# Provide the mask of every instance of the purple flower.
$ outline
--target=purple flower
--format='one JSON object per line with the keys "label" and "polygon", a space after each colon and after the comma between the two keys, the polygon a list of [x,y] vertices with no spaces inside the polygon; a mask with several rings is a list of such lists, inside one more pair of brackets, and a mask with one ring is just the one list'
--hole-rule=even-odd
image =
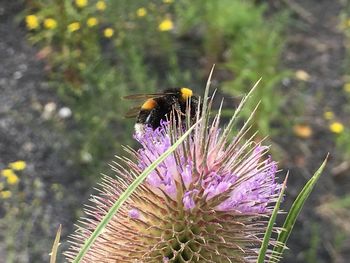
{"label": "purple flower", "polygon": [[[198,163],[202,163],[201,155],[195,156],[194,147],[202,144],[204,142],[196,141],[195,137],[191,138],[190,147],[187,152],[193,154],[184,158],[183,149],[179,148],[174,155],[169,156],[148,178],[149,187],[157,189],[153,191],[168,195],[166,196],[177,202],[178,195],[183,196],[184,210],[190,210],[194,208],[195,202],[193,198],[194,192],[198,200],[203,201],[203,205],[210,201],[217,203],[212,209],[219,211],[231,211],[248,213],[267,212],[270,204],[274,201],[280,187],[275,181],[275,174],[277,169],[277,165],[270,157],[266,155],[268,147],[248,142],[231,153],[234,158],[223,161],[225,154],[225,149],[217,149],[220,138],[217,129],[211,133],[209,149],[207,158],[211,161],[207,163],[204,172],[202,166],[196,167],[192,166],[196,157]],[[167,123],[162,123],[161,127],[154,131],[150,129],[146,131],[145,136],[137,138],[142,147],[137,153],[139,163],[138,167],[148,167],[158,156],[164,152],[171,146],[169,132],[169,128]],[[244,158],[240,158],[247,152],[250,143],[250,153]],[[246,150],[240,153],[240,156],[234,156],[240,152],[242,148]],[[225,147],[230,148],[230,144]]]}
{"label": "purple flower", "polygon": [[137,219],[140,218],[140,214],[139,210],[135,209],[130,209],[129,212],[129,217],[133,219]]}
{"label": "purple flower", "polygon": [[194,196],[200,192],[196,189],[193,190],[185,192],[183,198],[183,203],[185,210],[190,210],[196,207],[194,200]]}
{"label": "purple flower", "polygon": [[[257,260],[257,252],[261,244],[267,222],[282,186],[275,181],[277,165],[268,154],[269,148],[251,140],[244,140],[244,129],[230,140],[227,131],[219,130],[219,115],[211,123],[201,120],[190,136],[150,174],[144,182],[132,195],[98,238],[85,256],[83,262],[252,262]],[[129,151],[133,157],[124,160],[124,166],[118,164],[114,168],[117,174],[116,178],[105,177],[102,184],[103,190],[101,195],[92,199],[96,206],[88,212],[89,218],[76,236],[77,240],[66,254],[71,261],[83,243],[118,197],[132,181],[139,174],[171,146],[173,141],[183,134],[184,124],[164,122],[155,130],[146,128],[144,133],[135,135],[135,139],[140,143],[141,147],[138,151]]]}

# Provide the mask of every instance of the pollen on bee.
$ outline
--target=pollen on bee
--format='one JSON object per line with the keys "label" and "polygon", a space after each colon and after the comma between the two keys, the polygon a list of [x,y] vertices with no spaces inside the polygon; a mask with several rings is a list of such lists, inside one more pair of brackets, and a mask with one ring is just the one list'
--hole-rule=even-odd
{"label": "pollen on bee", "polygon": [[148,99],[141,107],[142,110],[151,110],[155,108],[157,104],[157,102],[153,99]]}
{"label": "pollen on bee", "polygon": [[186,100],[191,97],[192,97],[193,93],[194,92],[190,89],[186,87],[183,87],[179,90],[181,91],[181,95],[184,100]]}

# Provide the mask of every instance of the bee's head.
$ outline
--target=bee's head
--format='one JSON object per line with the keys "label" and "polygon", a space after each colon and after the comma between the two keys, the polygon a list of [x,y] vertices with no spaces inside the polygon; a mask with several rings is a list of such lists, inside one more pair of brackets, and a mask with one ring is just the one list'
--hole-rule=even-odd
{"label": "bee's head", "polygon": [[180,87],[180,95],[183,100],[186,101],[190,98],[192,97],[193,93],[194,92],[190,89],[186,87],[182,87],[181,89]]}

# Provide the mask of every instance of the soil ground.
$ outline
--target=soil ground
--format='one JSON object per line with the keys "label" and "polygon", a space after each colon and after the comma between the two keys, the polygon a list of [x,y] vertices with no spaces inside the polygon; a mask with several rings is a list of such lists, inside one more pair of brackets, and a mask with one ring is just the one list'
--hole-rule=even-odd
{"label": "soil ground", "polygon": [[[37,218],[29,218],[36,227],[32,239],[42,239],[42,235],[49,235],[47,240],[52,240],[59,223],[64,225],[63,239],[71,231],[75,216],[75,209],[80,206],[83,200],[87,200],[87,186],[82,182],[77,170],[64,157],[70,146],[65,137],[62,127],[42,118],[42,107],[50,101],[62,106],[58,97],[49,87],[44,70],[44,65],[36,59],[37,50],[26,41],[24,28],[15,21],[15,17],[24,7],[16,1],[0,1],[0,159],[0,168],[4,168],[8,162],[21,159],[28,161],[27,175],[40,179],[44,185],[41,199],[41,211],[48,213],[50,224],[49,230],[43,230],[41,225],[36,222]],[[286,206],[294,198],[311,175],[318,167],[328,152],[334,152],[334,144],[331,135],[327,130],[322,116],[325,109],[330,108],[340,114],[343,106],[346,102],[342,92],[345,51],[343,34],[337,29],[341,5],[339,1],[321,0],[313,0],[303,1],[289,1],[296,3],[312,15],[313,22],[307,21],[296,14],[286,33],[288,39],[283,58],[283,66],[295,70],[303,70],[309,73],[310,78],[303,86],[293,80],[285,84],[286,94],[291,97],[291,105],[296,102],[292,99],[301,100],[300,104],[307,105],[304,110],[304,121],[311,125],[314,131],[313,136],[307,140],[297,139],[289,134],[276,140],[288,154],[282,168],[290,171]],[[315,209],[331,195],[338,195],[349,192],[350,182],[349,176],[332,177],[329,169],[340,163],[336,155],[331,154],[329,164],[301,214],[288,244],[290,248],[282,262],[338,262],[346,262],[350,255],[350,238],[345,239],[343,246],[335,253],[333,245],[336,231],[332,224],[317,213]],[[31,255],[27,258],[20,258],[17,262],[47,262],[47,256],[51,243],[42,249],[42,254]],[[50,187],[54,182],[66,186],[62,191],[65,200],[54,198]],[[0,258],[6,255],[0,240]],[[312,245],[315,237],[319,238],[315,250]],[[294,96],[302,92],[302,97]]]}

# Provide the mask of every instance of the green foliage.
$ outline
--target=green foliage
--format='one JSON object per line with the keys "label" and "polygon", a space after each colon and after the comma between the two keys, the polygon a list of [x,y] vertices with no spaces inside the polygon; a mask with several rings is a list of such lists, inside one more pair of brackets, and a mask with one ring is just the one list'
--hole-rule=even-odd
{"label": "green foliage", "polygon": [[[350,100],[350,73],[349,69],[350,63],[350,1],[343,1],[343,8],[340,13],[340,17],[339,18],[340,22],[338,26],[342,31],[344,35],[344,45],[346,50],[343,67],[344,71],[343,82],[344,80],[343,90],[346,101],[344,109],[343,109],[348,116],[350,112],[349,102]],[[333,131],[336,135],[335,140],[337,149],[340,151],[343,160],[348,160],[350,157],[350,136],[349,131],[350,127],[348,124],[349,120],[343,122],[339,121],[340,120],[335,121],[343,126],[342,132]]]}
{"label": "green foliage", "polygon": [[334,138],[336,145],[337,149],[342,153],[342,157],[345,161],[346,160],[350,157],[350,138],[349,127],[344,127],[344,131],[334,134]]}
{"label": "green foliage", "polygon": [[[269,260],[269,262],[279,262],[282,257],[282,254],[286,246],[289,237],[294,227],[297,218],[305,202],[311,193],[315,185],[323,171],[327,161],[326,159],[312,177],[306,184],[297,197],[293,203],[287,215],[281,231],[278,235],[277,242],[274,248],[272,255]],[[272,233],[273,228],[284,192],[288,176],[287,176],[283,184],[280,195],[275,205],[274,209],[270,218],[268,226],[266,230],[261,248],[260,247],[258,262],[265,262],[266,254]],[[317,250],[319,243],[318,228],[317,224],[312,227],[313,233],[310,246],[307,257],[307,262],[315,262],[314,260],[316,257]]]}
{"label": "green foliage", "polygon": [[[38,258],[38,251],[46,246],[47,242],[51,242],[49,230],[50,226],[50,216],[47,214],[43,205],[44,185],[40,179],[31,177],[23,165],[23,169],[16,169],[9,164],[9,167],[0,171],[0,200],[1,206],[0,229],[0,237],[4,251],[4,255],[2,255],[3,262],[9,263],[16,262],[22,262],[28,260],[28,258]],[[32,235],[38,225],[45,229],[41,234],[44,236],[38,240],[33,240]],[[27,220],[18,220],[23,218]]]}
{"label": "green foliage", "polygon": [[[75,119],[80,131],[70,132],[71,140],[76,144],[79,154],[73,152],[71,158],[88,166],[86,173],[96,174],[96,170],[100,169],[101,160],[109,159],[116,152],[120,152],[120,140],[126,143],[130,142],[132,131],[132,122],[124,119],[123,115],[131,105],[121,102],[121,97],[133,91],[129,87],[134,87],[133,92],[152,92],[155,86],[155,81],[147,74],[147,70],[144,65],[143,55],[136,45],[129,45],[129,39],[124,39],[122,33],[127,25],[125,21],[118,21],[122,16],[116,15],[106,16],[107,10],[98,10],[95,0],[84,7],[78,7],[75,1],[45,1],[32,1],[28,9],[28,15],[34,13],[30,10],[35,10],[34,14],[40,22],[38,28],[31,30],[29,38],[33,43],[38,43],[42,48],[38,55],[46,59],[53,86],[57,89],[66,103],[72,108]],[[104,29],[108,28],[116,31],[116,27],[112,21],[117,25],[122,25],[117,38],[106,36]],[[56,20],[57,25],[54,29],[45,27],[45,22],[48,18]],[[88,23],[91,18],[95,19],[96,26]],[[73,32],[72,24],[79,25]],[[102,1],[97,1],[104,3],[110,9],[109,3]],[[117,21],[112,17],[118,17]]]}
{"label": "green foliage", "polygon": [[317,251],[319,247],[320,243],[320,228],[319,224],[314,222],[311,226],[311,233],[310,246],[306,254],[306,262],[308,263],[312,263],[317,262]]}
{"label": "green foliage", "polygon": [[[345,193],[345,195],[335,196],[329,195],[325,201],[317,207],[317,213],[323,217],[329,224],[329,228],[326,233],[327,243],[328,241],[332,251],[331,255],[332,259],[332,262],[336,262],[340,260],[344,252],[348,250],[347,247],[350,235],[350,224],[349,220],[350,214],[350,194]],[[333,233],[329,242],[327,232]],[[322,238],[322,244],[324,241]]]}
{"label": "green foliage", "polygon": [[[269,127],[269,121],[278,110],[281,100],[270,100],[276,93],[276,85],[286,73],[277,71],[279,57],[283,44],[281,34],[284,16],[279,15],[274,22],[264,19],[265,6],[257,6],[251,1],[233,1],[229,0],[213,1],[128,1],[122,0],[118,1],[35,0],[28,2],[24,20],[29,31],[28,38],[42,49],[37,56],[46,60],[53,85],[59,92],[72,111],[80,131],[70,131],[71,140],[77,145],[78,153],[72,153],[72,157],[91,168],[86,173],[97,174],[98,164],[120,150],[120,141],[130,145],[133,121],[122,119],[123,114],[131,105],[120,100],[125,94],[153,92],[168,87],[187,85],[194,89],[205,79],[212,64],[217,63],[219,71],[229,71],[230,78],[218,80],[223,83],[223,90],[230,95],[242,95],[262,76],[264,81],[249,104],[255,106],[257,98],[262,100],[261,106],[257,112],[255,122],[263,134],[267,134]],[[248,113],[252,108],[247,108],[244,113]]]}
{"label": "green foliage", "polygon": [[282,200],[284,196],[284,193],[288,177],[287,175],[282,186],[281,192],[275,205],[268,224],[264,237],[262,244],[260,248],[257,263],[263,263],[265,262],[266,254],[270,241],[270,240],[275,222],[277,217],[277,215],[280,210],[280,205]]}
{"label": "green foliage", "polygon": [[[249,88],[262,76],[262,84],[257,90],[253,99],[249,101],[249,106],[244,112],[245,117],[248,117],[254,106],[261,100],[261,104],[255,116],[255,123],[263,135],[271,133],[270,124],[278,115],[279,109],[283,102],[282,97],[277,88],[279,82],[288,75],[288,71],[279,71],[278,68],[281,54],[284,42],[282,36],[282,32],[286,19],[286,13],[279,14],[267,21],[264,17],[265,10],[265,6],[258,7],[251,1],[238,1],[224,0],[220,1],[192,1],[180,10],[186,10],[182,13],[182,31],[187,31],[195,26],[203,28],[203,44],[204,52],[209,64],[214,63],[219,63],[217,67],[231,76],[223,81],[222,90],[229,95],[234,96],[240,96],[248,92]],[[231,116],[232,112],[227,114]],[[278,99],[271,99],[278,97]]]}
{"label": "green foliage", "polygon": [[349,77],[350,72],[348,71],[350,64],[350,54],[349,50],[350,34],[350,19],[349,21],[350,15],[350,2],[346,0],[344,0],[343,3],[343,8],[340,13],[340,21],[339,28],[342,29],[343,33],[344,33],[345,39],[346,54],[344,66],[345,71],[344,73]]}
{"label": "green foliage", "polygon": [[278,235],[277,244],[274,248],[272,256],[269,262],[278,262],[285,248],[290,235],[293,229],[298,216],[302,209],[305,203],[312,191],[323,171],[327,163],[328,155],[325,160],[299,193],[288,212],[281,231]]}

